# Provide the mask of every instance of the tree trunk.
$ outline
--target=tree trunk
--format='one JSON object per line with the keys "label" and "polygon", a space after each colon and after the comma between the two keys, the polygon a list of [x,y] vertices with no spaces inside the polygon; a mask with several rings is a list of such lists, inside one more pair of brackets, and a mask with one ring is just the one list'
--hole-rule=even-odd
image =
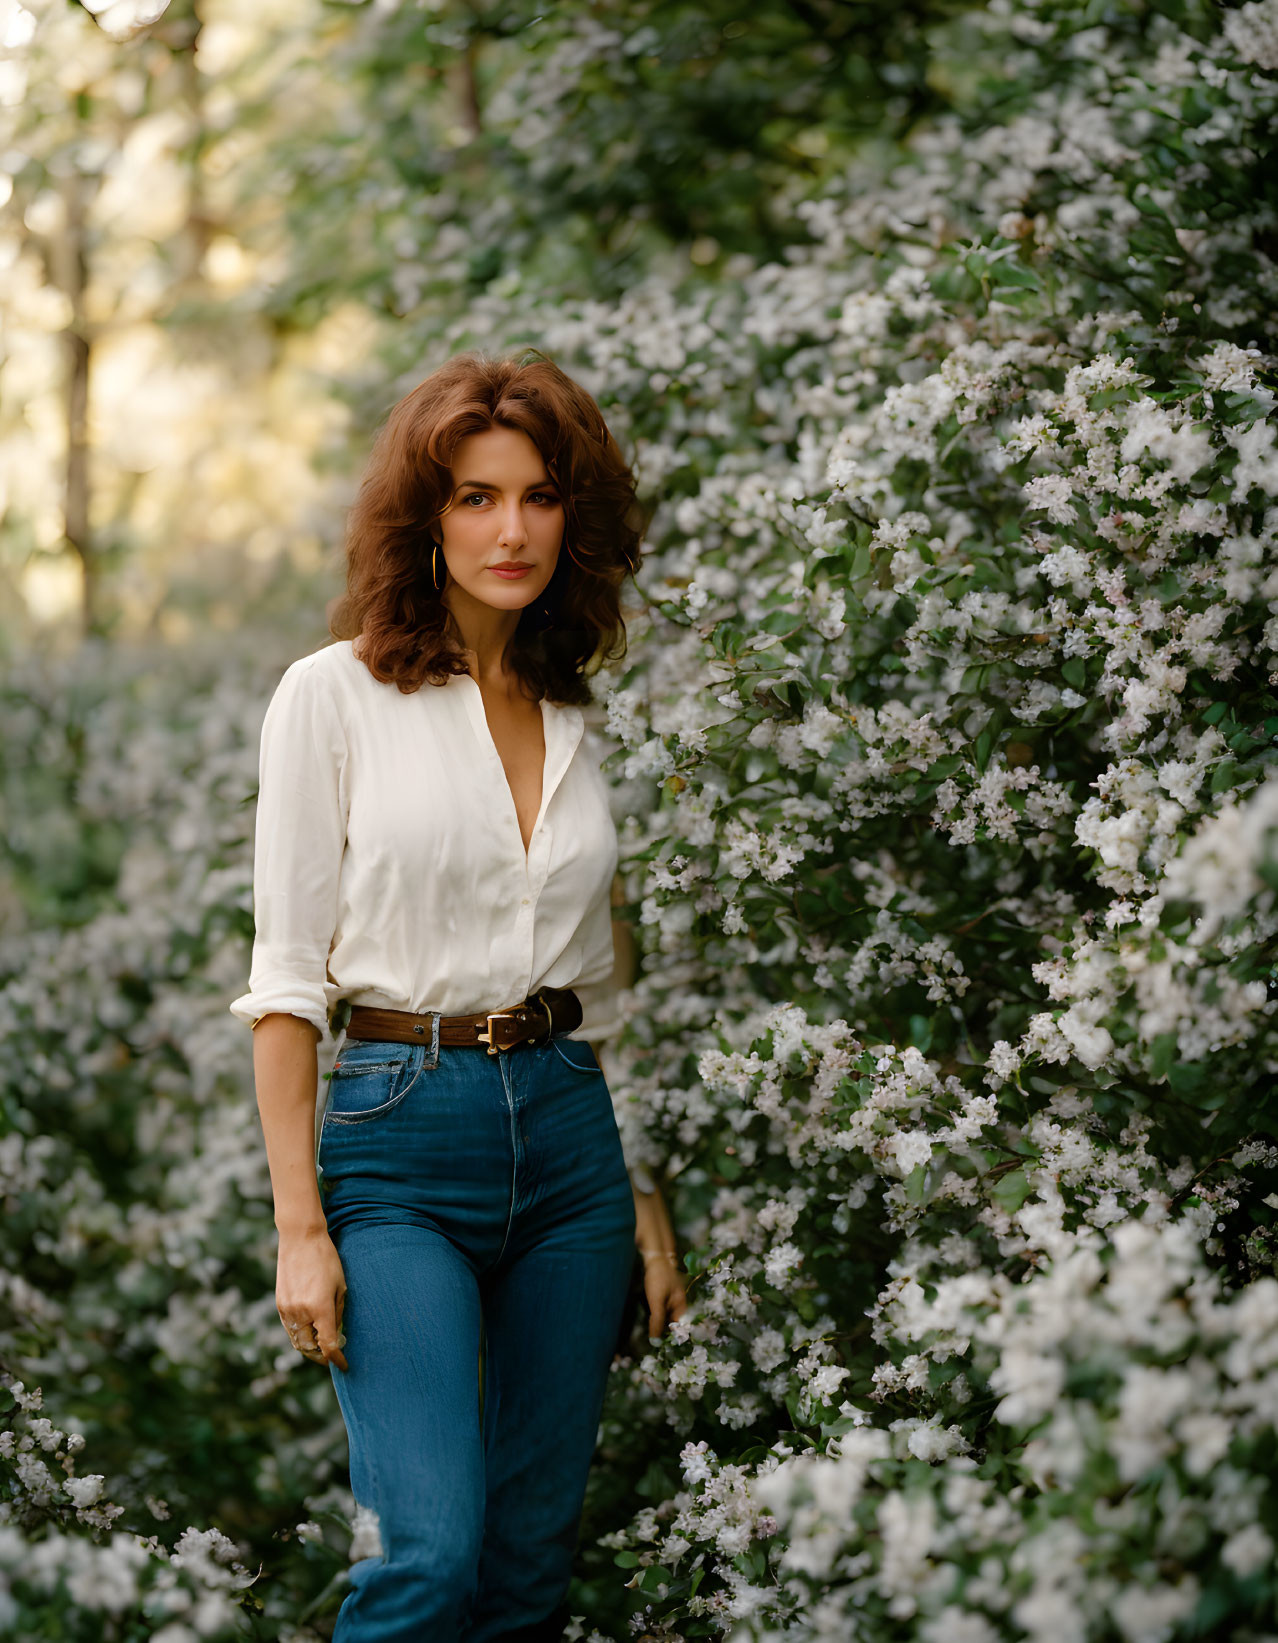
{"label": "tree trunk", "polygon": [[65,333],[67,341],[67,419],[64,519],[65,539],[81,561],[82,579],[81,621],[84,634],[96,632],[99,624],[98,570],[90,526],[90,489],[88,417],[91,347],[84,307],[87,266],[84,213],[84,179],[73,172],[61,182],[65,209],[61,285],[71,305],[71,318]]}

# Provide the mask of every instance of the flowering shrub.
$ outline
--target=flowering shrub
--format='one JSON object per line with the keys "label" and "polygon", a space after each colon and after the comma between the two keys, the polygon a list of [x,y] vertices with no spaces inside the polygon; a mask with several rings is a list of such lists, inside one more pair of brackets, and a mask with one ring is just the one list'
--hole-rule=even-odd
{"label": "flowering shrub", "polygon": [[[993,6],[948,25],[1008,78],[982,82],[884,174],[867,166],[797,209],[811,244],[718,287],[649,280],[621,301],[542,315],[535,336],[578,368],[629,430],[657,507],[628,671],[605,696],[629,813],[624,856],[648,959],[611,1072],[631,1161],[664,1167],[690,1249],[691,1311],[631,1372],[684,1440],[682,1485],[608,1540],[643,1595],[646,1637],[938,1638],[1253,1636],[1274,1619],[1274,1423],[1278,858],[1278,462],[1269,338],[1277,284],[1273,201],[1260,134],[1274,109],[1274,5],[1239,10],[1108,8],[1103,17],[1051,4]],[[496,306],[449,336],[452,345],[497,322]]]}
{"label": "flowering shrub", "polygon": [[[186,1529],[170,1552],[157,1538],[112,1529],[126,1508],[104,1499],[104,1474],[75,1475],[75,1457],[85,1446],[84,1434],[59,1430],[47,1416],[30,1414],[43,1406],[39,1388],[29,1393],[19,1380],[6,1388],[16,1422],[0,1432],[0,1457],[13,1469],[8,1521],[0,1530],[0,1564],[7,1581],[0,1603],[0,1625],[8,1636],[27,1635],[41,1613],[58,1617],[60,1637],[99,1635],[123,1617],[146,1617],[147,1635],[164,1643],[184,1643],[196,1636],[237,1635],[239,1611],[228,1591],[243,1589],[255,1578],[236,1560],[234,1544],[217,1530]],[[28,1531],[43,1518],[52,1530],[29,1542],[13,1519]],[[65,1531],[75,1525],[107,1532],[106,1537],[92,1539]],[[168,1516],[166,1504],[151,1498],[147,1503],[157,1520]],[[60,1480],[43,1456],[51,1453],[66,1475]]]}
{"label": "flowering shrub", "polygon": [[243,972],[251,919],[250,807],[266,672],[318,641],[308,634],[244,635],[215,653],[171,655],[89,646],[54,666],[32,659],[10,668],[0,695],[5,725],[5,865],[0,942],[0,1229],[4,1304],[0,1312],[0,1635],[80,1640],[153,1638],[169,1643],[237,1637],[316,1643],[306,1615],[327,1598],[362,1543],[349,1492],[333,1474],[344,1438],[329,1386],[290,1349],[275,1313],[270,1189],[241,1029],[225,1009]]}

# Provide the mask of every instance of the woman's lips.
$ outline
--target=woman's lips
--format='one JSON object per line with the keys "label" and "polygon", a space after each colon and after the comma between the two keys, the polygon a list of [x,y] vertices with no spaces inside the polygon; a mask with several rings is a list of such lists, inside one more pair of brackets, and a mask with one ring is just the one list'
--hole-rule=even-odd
{"label": "woman's lips", "polygon": [[492,573],[507,579],[518,579],[530,574],[533,567],[529,566],[512,568],[500,566],[488,567]]}

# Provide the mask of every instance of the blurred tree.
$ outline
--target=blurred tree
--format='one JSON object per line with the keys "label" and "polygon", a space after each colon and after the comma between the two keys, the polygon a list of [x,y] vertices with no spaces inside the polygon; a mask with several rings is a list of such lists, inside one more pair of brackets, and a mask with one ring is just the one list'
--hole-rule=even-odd
{"label": "blurred tree", "polygon": [[[70,551],[80,562],[82,628],[91,633],[107,624],[99,587],[111,532],[95,533],[92,504],[90,382],[96,344],[104,329],[136,317],[127,278],[122,280],[118,241],[130,228],[118,218],[109,190],[117,159],[140,122],[176,97],[178,85],[193,90],[190,67],[201,23],[193,0],[173,6],[124,3],[105,7],[10,7],[4,43],[9,49],[5,133],[8,143],[8,227],[19,223],[37,262],[48,310],[61,317],[63,432],[62,528],[59,541],[41,544]],[[167,298],[198,273],[201,252],[169,258],[176,279],[163,294]],[[187,213],[160,242],[189,240],[193,221]],[[188,112],[195,113],[199,100],[190,96]]]}
{"label": "blurred tree", "polygon": [[955,0],[913,0],[892,9],[841,0],[765,0],[744,10],[735,0],[608,0],[596,5],[446,1],[428,14],[403,5],[347,7],[328,47],[331,71],[359,92],[365,117],[359,128],[299,132],[291,156],[300,184],[289,199],[287,223],[292,261],[273,299],[301,321],[353,287],[378,310],[430,326],[499,280],[607,301],[673,250],[710,274],[732,272],[731,257],[778,258],[801,231],[785,204],[841,168],[854,148],[893,144],[944,101],[943,76],[932,73],[926,28],[966,8]]}
{"label": "blurred tree", "polygon": [[245,252],[237,232],[249,206],[237,184],[248,153],[275,140],[275,122],[295,116],[278,92],[314,39],[317,14],[266,2],[246,22],[218,0],[119,0],[106,8],[0,0],[0,263],[6,270],[0,305],[0,576],[8,585],[0,633],[14,633],[28,616],[53,620],[75,609],[79,630],[121,634],[151,628],[180,639],[192,624],[181,605],[197,605],[203,620],[232,627],[279,568],[316,567],[319,533],[308,530],[312,455],[332,436],[335,414],[254,292],[270,285],[271,271]]}

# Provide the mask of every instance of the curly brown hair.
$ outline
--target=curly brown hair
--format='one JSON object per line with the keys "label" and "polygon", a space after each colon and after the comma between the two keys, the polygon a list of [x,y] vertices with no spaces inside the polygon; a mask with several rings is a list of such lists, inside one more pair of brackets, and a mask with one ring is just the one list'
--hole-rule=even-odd
{"label": "curly brown hair", "polygon": [[637,570],[644,525],[633,476],[594,399],[538,349],[497,357],[471,351],[450,358],[395,405],[376,438],[357,497],[347,518],[346,590],[332,611],[328,628],[336,639],[360,637],[360,657],[375,676],[407,693],[467,671],[459,635],[432,577],[430,525],[453,504],[452,457],[462,438],[499,426],[520,430],[532,440],[560,491],[565,509],[565,534],[556,567],[542,598],[521,612],[509,659],[526,694],[558,703],[583,704],[591,700],[586,676],[626,653],[619,594],[626,577]]}

